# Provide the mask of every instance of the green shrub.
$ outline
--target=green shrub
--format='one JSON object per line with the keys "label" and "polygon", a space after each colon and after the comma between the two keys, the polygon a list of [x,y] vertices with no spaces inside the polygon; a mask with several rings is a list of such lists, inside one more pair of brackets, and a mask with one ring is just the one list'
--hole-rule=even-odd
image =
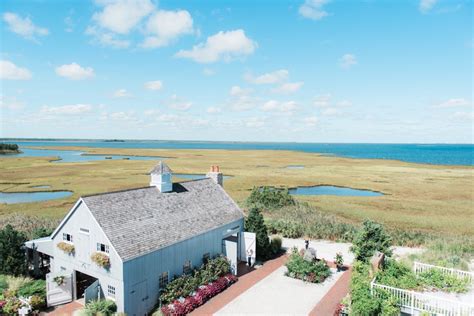
{"label": "green shrub", "polygon": [[33,280],[27,283],[26,283],[19,288],[18,293],[19,296],[28,297],[35,295],[42,297],[46,297],[46,281],[44,280]]}
{"label": "green shrub", "polygon": [[110,300],[93,300],[86,304],[86,305],[83,311],[85,315],[89,315],[93,316],[98,315],[103,315],[107,316],[112,315],[117,311],[117,307],[114,301]]}
{"label": "green shrub", "polygon": [[252,232],[256,234],[256,255],[258,259],[263,260],[267,259],[271,253],[269,240],[267,228],[264,221],[263,217],[259,209],[254,207],[249,212],[249,214],[245,220],[245,230],[248,232]]}
{"label": "green shrub", "polygon": [[381,305],[381,316],[399,316],[400,314],[400,308],[398,302],[395,298],[392,297],[385,300],[384,301]]}
{"label": "green shrub", "polygon": [[22,233],[16,230],[11,226],[11,225],[7,225],[2,229],[0,231],[0,274],[19,275],[23,275],[26,271],[26,259],[24,247],[24,243],[27,241],[26,236]]}
{"label": "green shrub", "polygon": [[414,272],[406,265],[391,259],[390,260],[386,260],[383,269],[379,270],[376,276],[377,278],[377,283],[399,288],[403,289],[412,290],[419,289],[420,285]]}
{"label": "green shrub", "polygon": [[353,270],[351,278],[350,286],[351,300],[351,315],[356,315],[371,316],[380,315],[381,311],[381,300],[373,298],[370,292],[370,283],[371,281],[369,273],[369,265],[363,262],[356,261],[353,266]]}
{"label": "green shrub", "polygon": [[323,282],[326,278],[330,276],[331,274],[330,270],[325,261],[308,261],[303,258],[303,256],[298,253],[297,249],[293,249],[293,250],[286,264],[287,270],[286,275],[290,277],[300,279],[308,282],[315,283],[319,283]]}
{"label": "green shrub", "polygon": [[8,289],[8,283],[5,275],[0,275],[0,295],[4,290]]}
{"label": "green shrub", "polygon": [[274,236],[271,240],[270,245],[271,253],[274,255],[280,254],[282,245],[282,240],[280,237],[276,236]]}
{"label": "green shrub", "polygon": [[365,220],[362,227],[358,232],[355,237],[351,251],[355,254],[356,260],[366,261],[370,259],[374,254],[377,251],[383,252],[386,256],[391,256],[392,252],[390,248],[391,246],[391,239],[389,235],[385,232],[383,225],[373,221],[369,220]]}
{"label": "green shrub", "polygon": [[287,189],[278,189],[270,187],[265,186],[260,188],[254,187],[250,195],[246,201],[247,206],[252,207],[264,208],[269,210],[281,208],[286,206],[295,205],[295,200],[289,193]]}
{"label": "green shrub", "polygon": [[270,234],[279,234],[287,238],[297,238],[302,237],[304,233],[304,229],[302,225],[296,222],[291,222],[283,220],[272,220],[272,219],[265,222],[267,226],[268,230]]}
{"label": "green shrub", "polygon": [[31,297],[29,302],[31,306],[33,311],[38,311],[46,307],[46,300],[44,296],[35,295],[31,296]]}
{"label": "green shrub", "polygon": [[431,269],[418,274],[419,281],[422,285],[426,287],[430,287],[434,288],[448,292],[465,293],[469,290],[470,286],[470,280],[467,278],[463,278],[448,274],[442,273],[442,271],[435,269]]}

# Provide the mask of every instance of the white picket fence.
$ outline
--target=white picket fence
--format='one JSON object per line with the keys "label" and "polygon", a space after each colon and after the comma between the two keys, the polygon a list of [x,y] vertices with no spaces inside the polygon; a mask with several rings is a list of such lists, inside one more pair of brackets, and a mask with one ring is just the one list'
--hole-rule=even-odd
{"label": "white picket fence", "polygon": [[374,278],[371,283],[371,294],[375,297],[383,297],[390,296],[396,299],[404,310],[412,315],[423,312],[436,315],[456,316],[461,315],[474,315],[474,305],[467,304],[442,298],[413,291],[405,290],[376,283],[376,279]]}
{"label": "white picket fence", "polygon": [[415,274],[417,274],[432,270],[437,270],[442,272],[443,274],[452,275],[462,279],[466,278],[472,283],[474,280],[474,273],[472,272],[465,271],[449,268],[442,267],[428,264],[418,262],[414,262],[414,270]]}

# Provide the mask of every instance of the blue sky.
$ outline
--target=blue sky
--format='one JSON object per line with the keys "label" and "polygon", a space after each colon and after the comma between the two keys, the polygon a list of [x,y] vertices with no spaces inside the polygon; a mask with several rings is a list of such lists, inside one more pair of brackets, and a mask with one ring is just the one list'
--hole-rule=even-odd
{"label": "blue sky", "polygon": [[466,0],[357,1],[317,0],[271,1],[185,1],[117,0],[75,1],[4,0],[1,6],[1,137],[172,139],[203,140],[328,142],[473,143],[473,2]]}

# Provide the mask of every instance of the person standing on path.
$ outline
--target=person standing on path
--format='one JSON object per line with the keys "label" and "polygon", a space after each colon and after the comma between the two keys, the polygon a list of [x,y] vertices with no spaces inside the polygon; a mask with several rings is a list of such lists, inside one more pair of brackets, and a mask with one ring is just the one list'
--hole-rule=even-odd
{"label": "person standing on path", "polygon": [[251,266],[252,258],[253,254],[253,250],[252,249],[248,249],[247,252],[247,264],[250,268]]}
{"label": "person standing on path", "polygon": [[305,249],[308,250],[309,246],[309,239],[306,239],[304,240],[305,244]]}

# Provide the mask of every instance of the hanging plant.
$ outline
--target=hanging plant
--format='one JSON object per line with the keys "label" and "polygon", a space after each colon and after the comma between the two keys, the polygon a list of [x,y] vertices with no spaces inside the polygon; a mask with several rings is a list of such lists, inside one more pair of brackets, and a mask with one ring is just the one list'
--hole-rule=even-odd
{"label": "hanging plant", "polygon": [[107,255],[103,253],[99,252],[94,252],[91,256],[91,260],[97,264],[97,265],[106,269],[110,268],[110,257]]}
{"label": "hanging plant", "polygon": [[75,250],[75,249],[74,245],[69,243],[63,242],[59,242],[57,245],[58,248],[63,251],[69,255],[74,254]]}
{"label": "hanging plant", "polygon": [[60,285],[64,284],[64,282],[65,276],[60,276],[62,275],[58,276],[57,276],[53,278],[53,280],[58,286],[62,286]]}

